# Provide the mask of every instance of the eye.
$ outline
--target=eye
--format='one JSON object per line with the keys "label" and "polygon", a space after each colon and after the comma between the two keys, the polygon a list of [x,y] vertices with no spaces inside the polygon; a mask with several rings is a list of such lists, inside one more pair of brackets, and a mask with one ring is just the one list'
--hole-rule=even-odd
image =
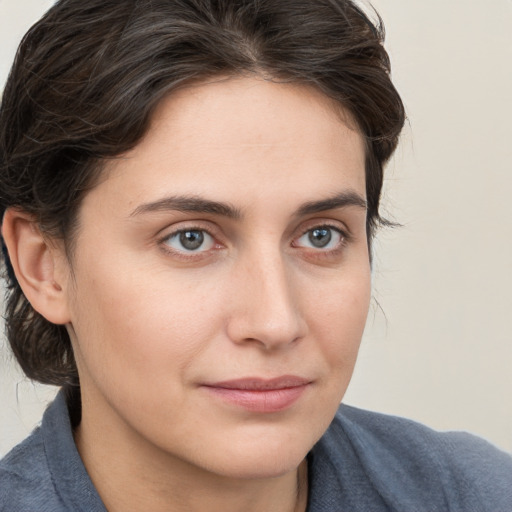
{"label": "eye", "polygon": [[336,249],[343,241],[344,237],[342,232],[335,228],[328,226],[319,226],[305,232],[302,236],[298,238],[294,245],[302,247],[317,249]]}
{"label": "eye", "polygon": [[164,242],[167,245],[172,249],[179,252],[202,252],[207,251],[213,248],[215,244],[213,237],[204,230],[196,229],[189,229],[185,230],[181,230],[168,237]]}

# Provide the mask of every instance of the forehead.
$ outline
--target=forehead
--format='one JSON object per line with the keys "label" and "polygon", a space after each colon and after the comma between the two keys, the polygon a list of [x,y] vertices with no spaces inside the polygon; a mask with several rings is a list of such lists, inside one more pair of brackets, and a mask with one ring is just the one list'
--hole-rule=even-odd
{"label": "forehead", "polygon": [[314,143],[332,144],[338,147],[362,141],[351,115],[337,103],[312,87],[296,83],[282,83],[256,78],[235,78],[200,83],[178,91],[162,101],[156,110],[147,137],[131,154],[132,156],[169,142],[169,135],[172,130],[177,145],[184,143],[205,149],[227,148],[263,147],[276,145],[302,147],[304,152]]}
{"label": "forehead", "polygon": [[169,95],[157,107],[146,135],[135,148],[108,164],[104,189],[133,204],[159,194],[213,195],[215,199],[232,201],[234,192],[237,200],[253,202],[259,198],[267,200],[286,189],[301,188],[310,195],[328,195],[329,188],[350,188],[365,196],[365,151],[363,139],[348,113],[343,111],[335,102],[313,88],[298,84],[278,83],[256,78],[231,78],[196,84]]}

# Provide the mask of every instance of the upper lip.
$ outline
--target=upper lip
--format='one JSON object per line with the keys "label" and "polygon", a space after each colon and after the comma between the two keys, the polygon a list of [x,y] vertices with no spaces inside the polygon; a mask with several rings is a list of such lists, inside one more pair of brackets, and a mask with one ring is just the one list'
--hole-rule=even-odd
{"label": "upper lip", "polygon": [[310,381],[312,380],[301,377],[290,375],[282,376],[268,379],[256,377],[252,377],[229,380],[205,384],[208,387],[212,387],[239,390],[257,391],[274,390],[292,388],[306,385],[312,382]]}

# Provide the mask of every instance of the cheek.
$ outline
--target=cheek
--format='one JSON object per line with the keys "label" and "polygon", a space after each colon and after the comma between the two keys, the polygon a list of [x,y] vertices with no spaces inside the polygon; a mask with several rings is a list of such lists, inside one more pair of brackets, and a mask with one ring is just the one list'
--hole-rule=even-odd
{"label": "cheek", "polygon": [[176,278],[141,270],[137,272],[124,272],[118,264],[115,275],[97,267],[87,274],[96,276],[93,280],[83,276],[79,281],[79,292],[76,296],[73,312],[73,327],[76,334],[75,342],[79,367],[93,377],[97,385],[105,388],[122,386],[129,389],[146,389],[154,381],[171,381],[179,376],[205,347],[204,340],[212,337],[216,322],[212,314],[216,305],[211,303],[214,297],[190,283],[187,287]]}
{"label": "cheek", "polygon": [[325,357],[331,367],[342,370],[339,375],[350,376],[355,363],[365,325],[368,312],[371,294],[371,284],[369,267],[362,266],[332,282],[328,289],[318,292],[316,297],[310,303],[310,327],[315,333]]}
{"label": "cheek", "polygon": [[361,264],[361,268],[356,268],[341,275],[336,275],[329,283],[325,283],[322,289],[308,295],[307,303],[308,319],[309,332],[311,343],[305,344],[303,359],[308,358],[315,361],[316,368],[323,368],[322,377],[318,384],[318,391],[307,417],[314,418],[315,431],[319,438],[328,426],[345,394],[353,373],[365,325],[370,301],[370,271]]}

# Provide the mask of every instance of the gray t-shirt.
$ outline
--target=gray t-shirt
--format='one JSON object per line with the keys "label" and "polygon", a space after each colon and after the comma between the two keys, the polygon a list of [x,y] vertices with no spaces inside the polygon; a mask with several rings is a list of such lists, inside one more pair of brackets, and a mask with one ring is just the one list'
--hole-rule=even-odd
{"label": "gray t-shirt", "polygon": [[[308,455],[309,498],[307,512],[432,512],[441,511],[464,512],[512,512],[512,457],[500,451],[484,441],[465,433],[438,433],[412,421],[362,410],[342,405],[328,430]],[[8,454],[0,463],[0,512],[62,512],[66,511],[107,512],[84,467],[73,440],[71,424],[65,394],[61,391],[44,415],[41,427]]]}

